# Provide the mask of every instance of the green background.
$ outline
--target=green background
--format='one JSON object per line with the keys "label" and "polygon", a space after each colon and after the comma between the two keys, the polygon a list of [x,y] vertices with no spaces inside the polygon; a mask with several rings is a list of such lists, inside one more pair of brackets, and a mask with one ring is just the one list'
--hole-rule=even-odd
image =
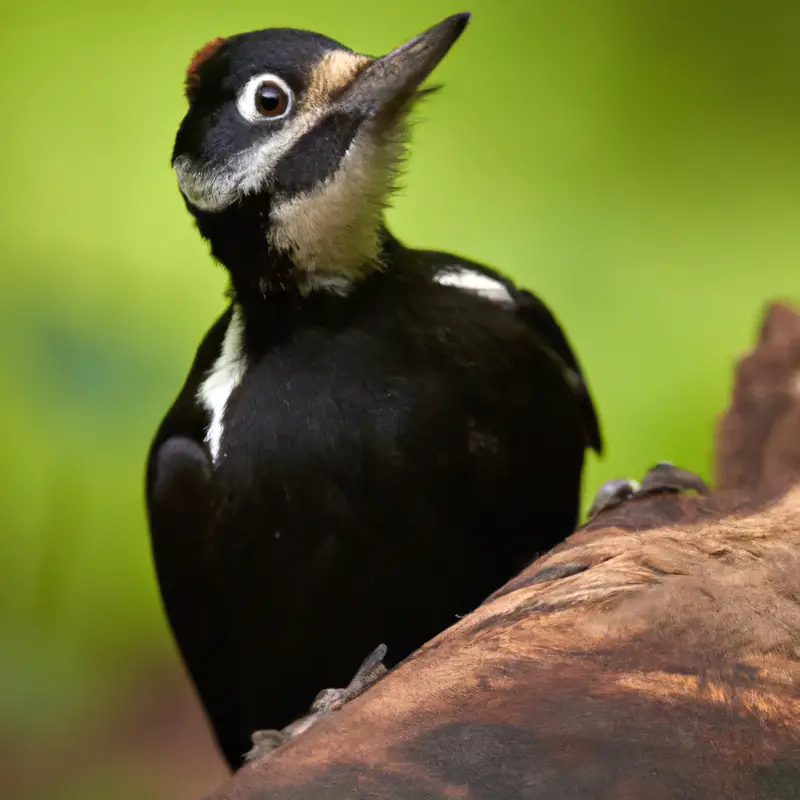
{"label": "green background", "polygon": [[[0,539],[0,795],[21,798],[195,798],[222,776],[166,631],[153,578],[143,511],[143,464],[150,436],[184,378],[196,344],[223,305],[224,274],[211,262],[184,209],[168,164],[173,134],[184,111],[182,77],[193,51],[215,36],[275,25],[312,28],[367,53],[382,53],[461,7],[438,0],[265,3],[256,0],[3,3],[0,7],[0,187],[0,313],[3,524]],[[800,47],[800,4],[793,0],[475,0],[473,23],[435,74],[447,89],[423,106],[403,189],[388,217],[393,231],[410,245],[447,249],[497,266],[540,294],[564,323],[588,373],[608,440],[607,456],[587,469],[586,497],[607,477],[638,476],[654,461],[668,459],[711,477],[714,423],[727,401],[734,361],[753,341],[766,300],[800,297]]]}

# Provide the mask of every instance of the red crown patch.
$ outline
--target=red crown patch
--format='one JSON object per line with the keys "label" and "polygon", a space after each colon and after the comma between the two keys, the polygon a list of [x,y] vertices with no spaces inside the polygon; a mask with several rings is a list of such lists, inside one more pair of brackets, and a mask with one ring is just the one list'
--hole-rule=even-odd
{"label": "red crown patch", "polygon": [[210,41],[195,53],[191,61],[187,70],[185,82],[185,92],[187,99],[191,102],[194,94],[199,86],[199,70],[202,65],[217,52],[220,47],[227,39],[219,37]]}

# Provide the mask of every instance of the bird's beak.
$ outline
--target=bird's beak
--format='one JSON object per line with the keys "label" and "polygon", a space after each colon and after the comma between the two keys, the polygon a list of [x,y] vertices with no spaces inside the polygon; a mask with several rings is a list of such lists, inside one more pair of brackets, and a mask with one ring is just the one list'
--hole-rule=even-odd
{"label": "bird's beak", "polygon": [[383,112],[391,112],[403,108],[413,96],[422,83],[444,57],[466,27],[471,15],[467,13],[461,13],[447,18],[438,24],[384,56],[375,60],[363,69],[341,98],[341,105],[348,109],[357,110],[371,117]]}

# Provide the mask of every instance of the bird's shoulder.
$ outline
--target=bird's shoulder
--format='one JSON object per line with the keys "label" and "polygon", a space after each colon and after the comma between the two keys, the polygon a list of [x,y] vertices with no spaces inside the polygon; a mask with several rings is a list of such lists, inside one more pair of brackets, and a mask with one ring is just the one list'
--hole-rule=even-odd
{"label": "bird's shoulder", "polygon": [[536,337],[539,347],[557,362],[564,380],[569,384],[579,401],[586,429],[588,444],[600,454],[602,450],[602,439],[597,415],[582,367],[559,322],[543,300],[530,291],[520,287],[511,279],[499,271],[484,264],[445,252],[430,250],[408,251],[418,270],[431,282],[469,295],[481,297],[501,307],[523,321]]}

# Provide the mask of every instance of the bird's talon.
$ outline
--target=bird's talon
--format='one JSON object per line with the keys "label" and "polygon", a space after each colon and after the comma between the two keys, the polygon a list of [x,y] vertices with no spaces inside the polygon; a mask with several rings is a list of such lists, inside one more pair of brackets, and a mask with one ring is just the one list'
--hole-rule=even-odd
{"label": "bird's talon", "polygon": [[311,713],[320,712],[326,713],[330,711],[338,710],[346,701],[345,692],[347,691],[342,689],[326,688],[319,692],[310,708]]}
{"label": "bird's talon", "polygon": [[589,521],[601,512],[617,505],[635,496],[642,487],[637,481],[628,479],[613,479],[603,484],[596,494],[587,515]]}
{"label": "bird's talon", "polygon": [[326,713],[337,710],[348,702],[361,694],[387,672],[382,662],[386,655],[387,649],[386,644],[381,644],[364,660],[347,687],[340,689],[329,688],[321,691],[317,696],[311,708],[312,712]]}
{"label": "bird's talon", "polygon": [[287,736],[281,731],[273,729],[255,731],[251,736],[252,748],[244,755],[245,761],[251,761],[262,757],[275,750],[287,741]]}
{"label": "bird's talon", "polygon": [[356,698],[372,685],[388,671],[382,663],[387,651],[386,645],[381,644],[364,660],[348,686],[343,689],[329,688],[321,690],[314,700],[307,714],[291,723],[281,730],[262,730],[254,732],[251,736],[253,746],[244,757],[247,762],[266,756],[282,745],[292,740],[310,728],[320,719],[330,713],[338,710],[351,700]]}
{"label": "bird's talon", "polygon": [[708,494],[709,489],[706,483],[697,475],[667,462],[660,462],[649,470],[643,480],[639,494],[643,496],[667,491],[676,492],[694,491],[702,495]]}
{"label": "bird's talon", "polygon": [[387,672],[383,662],[387,652],[387,646],[381,643],[362,663],[351,681],[344,691],[348,697],[347,699],[352,699],[362,693]]}
{"label": "bird's talon", "polygon": [[661,461],[649,469],[641,483],[627,479],[615,479],[607,482],[600,487],[587,514],[587,519],[592,520],[601,512],[627,501],[665,492],[676,493],[692,491],[705,496],[709,490],[707,484],[697,475],[674,465],[669,462]]}

